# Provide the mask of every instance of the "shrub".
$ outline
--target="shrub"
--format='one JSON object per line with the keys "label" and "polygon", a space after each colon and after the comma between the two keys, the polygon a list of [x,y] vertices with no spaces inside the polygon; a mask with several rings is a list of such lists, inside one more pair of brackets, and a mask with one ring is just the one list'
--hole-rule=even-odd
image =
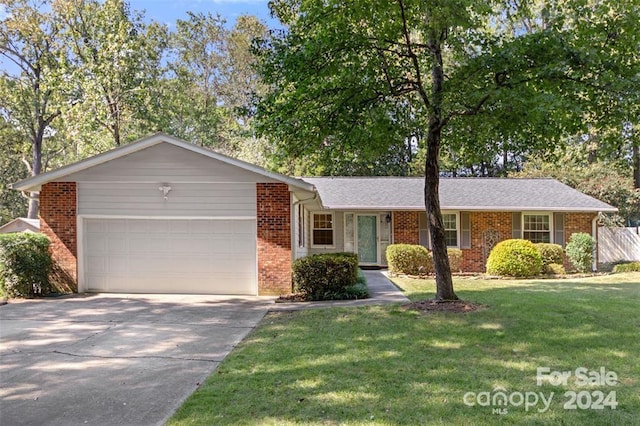
{"label": "shrub", "polygon": [[292,266],[294,291],[302,293],[307,300],[334,300],[348,298],[356,298],[364,293],[362,281],[358,276],[358,258],[356,254],[350,253],[328,253],[307,256],[294,261]]}
{"label": "shrub", "polygon": [[463,259],[463,255],[461,250],[456,248],[448,248],[447,250],[449,262],[450,264],[450,268],[452,272],[457,272],[461,271],[462,263]]}
{"label": "shrub", "polygon": [[545,267],[545,273],[556,275],[565,275],[566,271],[563,264],[551,263]]}
{"label": "shrub", "polygon": [[534,244],[536,248],[540,252],[542,263],[542,272],[547,273],[556,273],[549,270],[549,265],[554,264],[563,265],[563,247],[557,244],[543,243]]}
{"label": "shrub", "polygon": [[0,234],[0,284],[5,297],[32,297],[37,294],[44,294],[49,292],[49,273],[52,262],[48,249],[50,242],[44,235],[30,233]]}
{"label": "shrub", "polygon": [[395,274],[400,273],[410,275],[423,275],[433,272],[433,260],[428,250],[424,247],[419,245],[401,244],[395,244],[388,246],[386,252],[387,261],[390,273]]}
{"label": "shrub", "polygon": [[636,261],[634,262],[619,264],[614,266],[613,271],[614,273],[631,272],[640,272],[640,261]]}
{"label": "shrub", "polygon": [[573,266],[580,272],[586,272],[591,270],[593,261],[593,252],[595,245],[594,239],[588,233],[576,233],[572,234],[566,247],[566,254]]}
{"label": "shrub", "polygon": [[486,267],[488,274],[492,275],[522,277],[534,276],[540,274],[542,263],[540,252],[536,248],[534,244],[527,240],[515,239],[511,239],[500,242],[496,245],[491,252],[488,258]]}

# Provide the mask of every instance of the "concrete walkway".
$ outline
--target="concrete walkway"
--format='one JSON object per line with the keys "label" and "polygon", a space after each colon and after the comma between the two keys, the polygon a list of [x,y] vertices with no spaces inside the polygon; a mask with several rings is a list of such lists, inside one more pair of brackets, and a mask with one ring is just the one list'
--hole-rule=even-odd
{"label": "concrete walkway", "polygon": [[270,307],[270,311],[287,311],[314,308],[341,307],[347,307],[373,305],[379,305],[395,303],[410,303],[409,299],[390,281],[382,271],[378,270],[365,270],[363,272],[367,282],[371,297],[367,299],[335,301],[309,302],[281,303],[276,303]]}

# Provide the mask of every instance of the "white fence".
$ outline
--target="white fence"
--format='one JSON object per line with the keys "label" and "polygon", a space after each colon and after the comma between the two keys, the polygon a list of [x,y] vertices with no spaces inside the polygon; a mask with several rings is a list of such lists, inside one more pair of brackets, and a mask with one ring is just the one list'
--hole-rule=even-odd
{"label": "white fence", "polygon": [[598,260],[602,263],[613,263],[619,261],[636,261],[640,260],[640,227],[614,228],[600,227],[598,231],[599,240],[598,249]]}

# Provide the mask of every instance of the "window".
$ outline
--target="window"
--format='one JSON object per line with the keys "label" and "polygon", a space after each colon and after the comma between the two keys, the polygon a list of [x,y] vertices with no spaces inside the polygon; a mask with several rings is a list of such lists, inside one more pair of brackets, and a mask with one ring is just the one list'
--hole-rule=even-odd
{"label": "window", "polygon": [[523,238],[534,243],[551,243],[551,235],[550,216],[547,214],[523,214]]}
{"label": "window", "polygon": [[448,247],[457,247],[458,245],[457,219],[457,214],[444,214],[442,215],[445,232],[445,240]]}
{"label": "window", "polygon": [[314,213],[313,216],[312,245],[317,246],[333,246],[334,242],[333,227],[333,213]]}
{"label": "window", "polygon": [[[445,240],[448,247],[458,247],[458,214],[454,213],[443,213],[442,217],[445,230]],[[419,244],[431,250],[431,244],[426,213],[421,213],[419,216]]]}

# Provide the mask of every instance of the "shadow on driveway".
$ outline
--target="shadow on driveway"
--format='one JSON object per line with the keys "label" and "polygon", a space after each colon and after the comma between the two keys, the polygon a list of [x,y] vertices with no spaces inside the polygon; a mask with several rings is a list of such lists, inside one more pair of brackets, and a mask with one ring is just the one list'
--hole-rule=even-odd
{"label": "shadow on driveway", "polygon": [[273,304],[273,298],[175,295],[81,295],[64,298],[17,301],[0,307],[0,424],[80,425],[146,425],[163,423],[261,319]]}

